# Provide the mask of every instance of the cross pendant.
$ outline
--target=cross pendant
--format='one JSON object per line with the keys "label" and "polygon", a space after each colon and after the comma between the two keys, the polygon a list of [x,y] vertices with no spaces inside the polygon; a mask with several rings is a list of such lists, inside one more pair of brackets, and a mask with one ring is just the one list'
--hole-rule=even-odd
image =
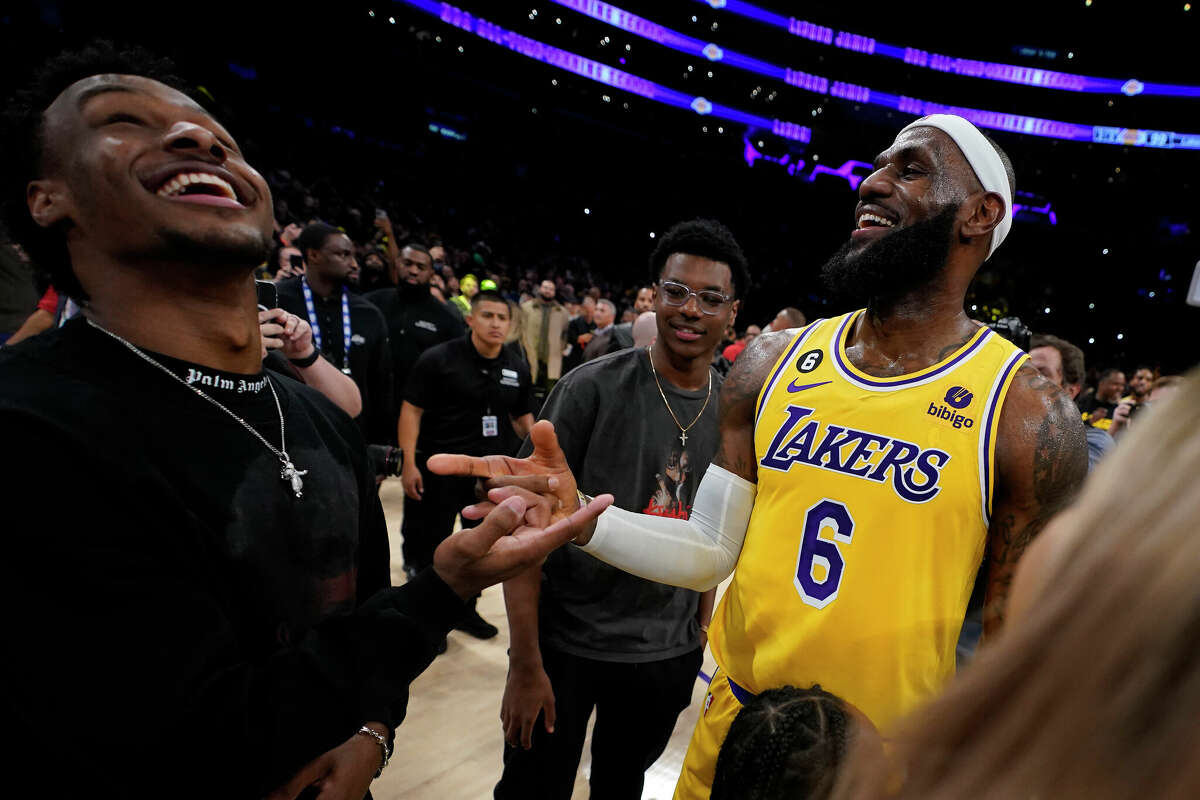
{"label": "cross pendant", "polygon": [[681,431],[680,437],[682,446],[686,447],[686,440],[687,438],[686,431]]}
{"label": "cross pendant", "polygon": [[292,463],[289,461],[285,463],[281,472],[281,479],[289,482],[294,493],[297,498],[302,498],[303,483],[301,476],[308,474],[308,470],[297,470]]}

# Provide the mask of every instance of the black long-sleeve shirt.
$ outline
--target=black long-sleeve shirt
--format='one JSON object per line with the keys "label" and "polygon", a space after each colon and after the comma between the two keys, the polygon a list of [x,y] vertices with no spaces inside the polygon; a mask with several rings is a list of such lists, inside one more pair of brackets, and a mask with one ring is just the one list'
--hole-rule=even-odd
{"label": "black long-sleeve shirt", "polygon": [[[351,323],[351,341],[349,351],[349,364],[351,375],[360,391],[363,404],[362,411],[357,420],[364,436],[369,443],[385,444],[395,442],[399,401],[393,392],[392,359],[386,323],[375,305],[352,293],[347,294]],[[346,351],[342,317],[342,297],[339,289],[331,297],[322,299],[314,294],[314,307],[321,332],[321,354],[340,369],[346,366]],[[310,320],[299,276],[281,281],[278,285],[279,306],[302,319]]]}
{"label": "black long-sleeve shirt", "polygon": [[463,610],[460,600],[430,571],[402,588],[390,588],[387,532],[360,434],[350,418],[309,387],[273,374],[235,375],[155,355],[156,360],[236,413],[276,447],[280,444],[279,416],[269,386],[276,388],[286,423],[286,451],[303,476],[302,498],[295,497],[275,455],[237,421],[81,319],[0,353],[0,494],[6,546],[0,603],[6,647],[0,663],[0,717],[13,737],[2,751],[9,776],[38,778],[53,795],[123,797],[262,797],[309,760],[348,739],[365,720],[398,725],[405,711],[408,684],[433,659],[435,643]]}
{"label": "black long-sleeve shirt", "polygon": [[397,419],[406,391],[406,381],[421,354],[433,346],[462,337],[466,329],[458,312],[432,296],[428,286],[411,286],[403,284],[398,287],[390,287],[372,292],[364,297],[378,307],[386,321],[392,358],[392,370],[394,385],[394,400]]}

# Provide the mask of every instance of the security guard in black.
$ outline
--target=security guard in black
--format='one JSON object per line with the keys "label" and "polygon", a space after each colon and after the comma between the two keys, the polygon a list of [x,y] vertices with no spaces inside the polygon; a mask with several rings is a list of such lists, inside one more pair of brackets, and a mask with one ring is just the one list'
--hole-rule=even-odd
{"label": "security guard in black", "polygon": [[421,354],[431,347],[461,337],[464,331],[463,319],[459,313],[434,297],[430,292],[429,283],[432,273],[431,259],[425,249],[410,245],[402,248],[398,276],[400,280],[397,286],[376,290],[363,296],[382,312],[387,325],[392,358],[392,372],[397,403],[405,397],[405,389],[408,376]]}
{"label": "security guard in black", "polygon": [[484,291],[473,297],[468,335],[433,347],[421,354],[408,377],[399,426],[399,444],[404,453],[403,481],[406,495],[403,527],[406,564],[418,570],[429,565],[435,546],[452,532],[454,518],[463,506],[474,503],[474,479],[455,476],[441,476],[430,473],[424,465],[430,455],[441,452],[481,455],[513,453],[534,422],[530,374],[525,363],[503,346],[512,319],[508,303],[496,292]]}

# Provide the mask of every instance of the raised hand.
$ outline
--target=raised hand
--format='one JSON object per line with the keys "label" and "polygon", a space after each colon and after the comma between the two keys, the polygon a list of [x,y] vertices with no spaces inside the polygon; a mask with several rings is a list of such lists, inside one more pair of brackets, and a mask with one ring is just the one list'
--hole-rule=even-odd
{"label": "raised hand", "polygon": [[269,349],[282,349],[284,356],[290,359],[304,359],[313,353],[314,346],[311,327],[308,322],[279,308],[258,311],[264,352]]}
{"label": "raised hand", "polygon": [[[575,478],[558,443],[553,424],[544,419],[534,424],[530,432],[533,449],[531,455],[523,459],[497,455],[478,457],[462,455],[438,454],[429,458],[428,467],[432,472],[443,475],[461,475],[482,478],[489,481],[488,486],[535,484],[548,490],[557,498],[560,507],[555,510],[555,519],[570,513],[579,505]],[[511,479],[525,476],[540,477],[544,480],[529,482]],[[543,488],[525,487],[540,492]]]}

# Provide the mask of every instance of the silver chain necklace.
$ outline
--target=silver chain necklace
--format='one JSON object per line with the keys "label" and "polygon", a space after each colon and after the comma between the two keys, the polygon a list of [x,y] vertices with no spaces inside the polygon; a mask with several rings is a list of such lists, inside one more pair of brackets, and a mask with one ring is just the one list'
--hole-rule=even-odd
{"label": "silver chain necklace", "polygon": [[710,368],[708,375],[708,393],[700,411],[687,427],[682,426],[671,408],[660,383],[653,362],[651,347],[647,345],[646,349],[655,381],[665,406],[680,431],[681,444],[686,448],[687,431],[699,421],[711,398],[712,380],[711,382],[712,372]]}
{"label": "silver chain necklace", "polygon": [[300,477],[308,474],[308,470],[298,470],[291,461],[286,450],[285,423],[277,393],[268,375],[263,376],[273,396],[279,417],[281,436],[281,449],[277,449],[257,431],[240,417],[218,401],[182,378],[131,343],[120,336],[104,328],[88,318],[89,325],[115,339],[144,360],[158,368],[190,390],[217,407],[234,419],[266,446],[280,461],[282,465],[280,476],[281,480],[288,482],[296,497],[302,498],[303,481]]}

